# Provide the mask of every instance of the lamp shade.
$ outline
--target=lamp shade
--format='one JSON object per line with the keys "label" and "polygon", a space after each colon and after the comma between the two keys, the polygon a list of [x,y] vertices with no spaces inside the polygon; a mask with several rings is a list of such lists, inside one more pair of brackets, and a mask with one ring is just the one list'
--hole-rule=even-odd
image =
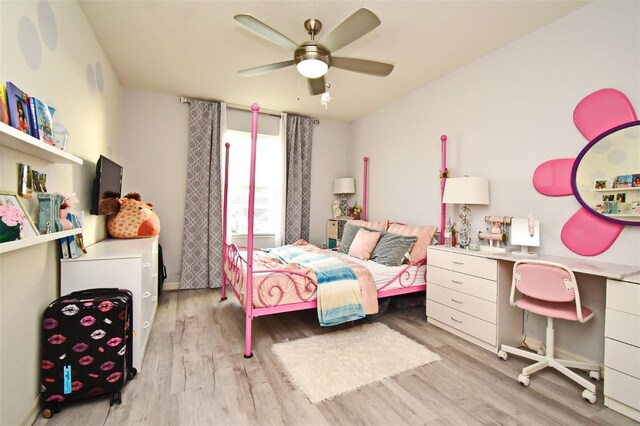
{"label": "lamp shade", "polygon": [[489,205],[489,182],[487,178],[477,177],[462,177],[460,178],[450,178],[446,179],[446,184],[443,198],[443,202],[449,204],[466,204]]}
{"label": "lamp shade", "polygon": [[334,181],[334,185],[333,194],[355,194],[355,183],[354,178],[339,178]]}
{"label": "lamp shade", "polygon": [[318,78],[326,74],[328,70],[328,64],[318,59],[304,59],[296,65],[299,73],[308,78]]}

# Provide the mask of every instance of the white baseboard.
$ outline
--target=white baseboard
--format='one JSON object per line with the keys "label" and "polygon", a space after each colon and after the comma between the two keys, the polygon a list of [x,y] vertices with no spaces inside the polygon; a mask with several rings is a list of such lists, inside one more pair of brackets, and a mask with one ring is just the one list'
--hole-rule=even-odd
{"label": "white baseboard", "polygon": [[[592,363],[596,361],[594,361],[566,351],[562,349],[555,347],[555,356],[558,358],[581,362],[587,362]],[[530,349],[537,352],[544,345],[541,341],[534,339],[528,336],[525,341]],[[603,379],[604,377],[604,365],[600,363],[600,373]]]}
{"label": "white baseboard", "polygon": [[165,282],[163,285],[163,291],[170,291],[179,290],[180,286],[180,283],[178,282]]}
{"label": "white baseboard", "polygon": [[40,413],[40,408],[39,397],[35,397],[37,398],[33,401],[28,410],[19,421],[18,424],[23,425],[32,425],[37,419]]}

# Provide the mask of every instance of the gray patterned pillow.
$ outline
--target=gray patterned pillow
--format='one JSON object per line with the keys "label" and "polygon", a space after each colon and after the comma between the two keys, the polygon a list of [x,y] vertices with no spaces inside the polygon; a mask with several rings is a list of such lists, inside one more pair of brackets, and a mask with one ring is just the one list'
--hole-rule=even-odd
{"label": "gray patterned pillow", "polygon": [[387,266],[398,266],[402,265],[406,253],[410,251],[417,238],[416,236],[404,236],[387,232],[383,232],[370,258],[372,260],[380,264]]}
{"label": "gray patterned pillow", "polygon": [[343,232],[338,251],[342,253],[348,254],[351,245],[357,233],[362,227],[348,223],[347,222],[344,226]]}

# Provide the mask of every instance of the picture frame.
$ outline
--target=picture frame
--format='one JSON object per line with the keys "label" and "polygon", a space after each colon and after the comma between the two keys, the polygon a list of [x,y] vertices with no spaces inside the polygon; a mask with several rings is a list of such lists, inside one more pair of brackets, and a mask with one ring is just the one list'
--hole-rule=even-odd
{"label": "picture frame", "polygon": [[626,193],[622,192],[623,193],[617,193],[616,196],[616,202],[621,203],[625,203],[626,201]]}
{"label": "picture frame", "polygon": [[8,81],[6,86],[8,107],[9,111],[10,125],[26,134],[31,135],[31,130],[32,126],[30,109],[28,103],[28,96],[16,86]]}
{"label": "picture frame", "polygon": [[607,181],[605,180],[596,180],[594,184],[594,189],[606,189],[607,185]]}
{"label": "picture frame", "polygon": [[616,177],[614,181],[614,188],[631,188],[632,186],[632,179],[633,175],[629,174],[630,175],[621,175]]}
{"label": "picture frame", "polygon": [[32,219],[22,204],[17,193],[6,191],[0,191],[0,243],[12,241],[34,237],[40,235]]}
{"label": "picture frame", "polygon": [[633,174],[632,177],[632,187],[637,188],[635,187],[640,187],[640,174]]}

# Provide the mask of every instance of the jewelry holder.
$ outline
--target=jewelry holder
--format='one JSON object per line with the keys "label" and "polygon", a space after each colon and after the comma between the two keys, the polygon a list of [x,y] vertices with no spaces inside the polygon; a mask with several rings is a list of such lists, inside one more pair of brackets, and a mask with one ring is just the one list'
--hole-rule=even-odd
{"label": "jewelry holder", "polygon": [[[489,245],[485,246],[480,246],[480,250],[483,251],[502,253],[506,253],[506,243],[508,236],[509,227],[513,218],[505,216],[504,217],[492,216],[485,216],[484,220],[491,225],[488,232],[479,232],[478,237],[480,241],[487,240]],[[500,245],[504,242],[504,246]]]}

